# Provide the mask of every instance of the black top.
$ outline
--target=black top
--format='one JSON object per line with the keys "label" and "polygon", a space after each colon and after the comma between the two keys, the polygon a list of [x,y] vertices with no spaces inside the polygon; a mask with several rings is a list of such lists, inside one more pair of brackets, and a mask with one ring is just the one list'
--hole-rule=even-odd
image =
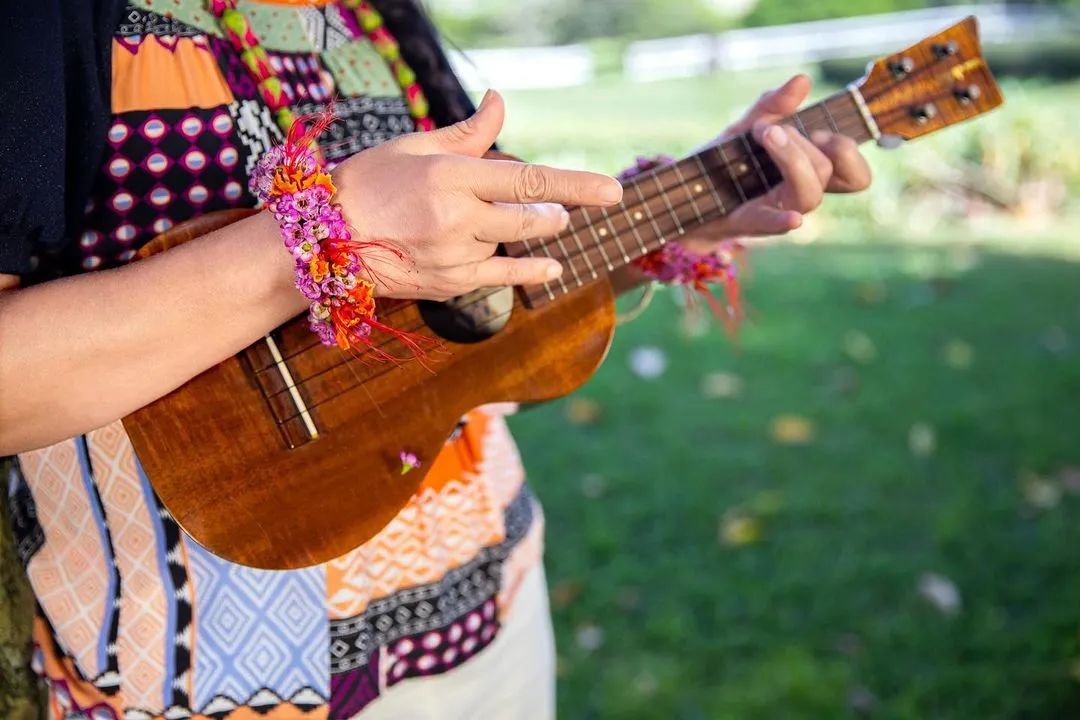
{"label": "black top", "polygon": [[[0,0],[0,274],[16,274],[28,281],[56,273],[47,266],[82,231],[80,227],[93,180],[101,165],[110,117],[111,65],[111,42],[124,10],[124,0],[35,0],[32,4]],[[439,126],[460,120],[472,112],[472,105],[451,70],[432,25],[415,0],[376,0],[376,5],[427,95],[432,117]]]}

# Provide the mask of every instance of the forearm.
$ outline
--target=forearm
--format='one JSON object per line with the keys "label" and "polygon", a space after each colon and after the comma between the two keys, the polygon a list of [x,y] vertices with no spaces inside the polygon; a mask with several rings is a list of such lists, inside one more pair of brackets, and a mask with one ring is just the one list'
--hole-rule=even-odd
{"label": "forearm", "polygon": [[280,242],[274,221],[267,213],[261,213],[179,247],[123,268],[69,278],[21,290],[0,292],[0,456],[46,445],[109,423],[155,400],[236,352],[305,309],[305,299],[291,287],[292,261]]}

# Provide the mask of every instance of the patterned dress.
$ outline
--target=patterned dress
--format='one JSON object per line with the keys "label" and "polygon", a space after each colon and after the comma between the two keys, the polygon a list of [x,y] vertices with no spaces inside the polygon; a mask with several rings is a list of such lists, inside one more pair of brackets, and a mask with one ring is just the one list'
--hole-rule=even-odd
{"label": "patterned dress", "polygon": [[[525,486],[517,453],[497,407],[472,411],[446,446],[408,506],[373,540],[332,562],[297,571],[261,571],[234,565],[211,554],[187,537],[153,493],[120,422],[21,457],[10,480],[9,498],[19,552],[38,600],[33,667],[48,681],[55,717],[124,718],[351,718],[400,683],[457,669],[497,640],[522,583],[539,568],[543,518]],[[37,272],[45,275],[98,270],[124,264],[152,236],[203,212],[254,205],[245,180],[259,154],[282,138],[245,69],[201,0],[139,0],[124,9],[111,46],[111,113],[103,155],[77,241],[37,258]],[[414,128],[398,83],[359,27],[352,11],[334,1],[301,5],[284,0],[248,0],[239,4],[265,45],[297,113],[310,112],[335,95],[342,120],[320,141],[326,157],[336,161]],[[432,105],[441,104],[446,122],[468,111],[458,85],[447,76],[428,79]],[[424,36],[404,39],[419,60],[442,57]],[[377,2],[388,21],[412,11],[408,2]]]}

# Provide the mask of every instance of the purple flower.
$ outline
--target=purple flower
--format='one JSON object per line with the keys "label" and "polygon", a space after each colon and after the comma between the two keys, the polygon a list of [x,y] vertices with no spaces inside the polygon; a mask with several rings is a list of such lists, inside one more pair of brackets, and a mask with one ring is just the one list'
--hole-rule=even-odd
{"label": "purple flower", "polygon": [[287,248],[294,249],[305,240],[304,228],[300,225],[293,223],[283,223],[280,228],[281,236]]}
{"label": "purple flower", "polygon": [[321,249],[318,243],[315,243],[305,240],[290,249],[295,258],[305,263],[309,263],[316,254],[317,256]]}
{"label": "purple flower", "polygon": [[401,474],[404,475],[421,466],[421,462],[415,453],[403,450],[398,454],[402,465]]}
{"label": "purple flower", "polygon": [[314,320],[310,320],[309,324],[311,329],[318,337],[321,343],[325,346],[332,346],[336,345],[336,332],[333,326],[328,323]]}
{"label": "purple flower", "polygon": [[330,235],[329,228],[326,223],[317,220],[308,224],[307,227],[310,234],[313,238],[319,241],[327,239]]}
{"label": "purple flower", "polygon": [[335,297],[345,297],[347,293],[346,289],[341,280],[334,276],[330,276],[322,281],[321,286],[323,292],[328,295]]}
{"label": "purple flower", "polygon": [[322,294],[322,290],[319,284],[314,281],[310,274],[302,274],[298,273],[296,284],[297,289],[309,300],[318,300]]}

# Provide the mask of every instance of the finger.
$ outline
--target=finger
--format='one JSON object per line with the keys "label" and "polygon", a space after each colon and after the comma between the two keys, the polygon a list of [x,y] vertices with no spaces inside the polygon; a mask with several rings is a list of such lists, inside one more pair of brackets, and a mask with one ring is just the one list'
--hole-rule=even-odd
{"label": "finger", "polygon": [[800,213],[757,203],[753,203],[742,207],[731,215],[730,227],[740,234],[762,236],[784,234],[800,227],[803,222],[803,217]]}
{"label": "finger", "polygon": [[469,268],[472,284],[476,287],[495,287],[539,285],[556,280],[562,273],[562,265],[557,261],[544,258],[513,258],[498,256],[492,257]]}
{"label": "finger", "polygon": [[493,90],[488,90],[476,111],[472,116],[455,124],[426,133],[418,133],[404,137],[398,145],[418,154],[452,154],[469,156],[478,158],[483,156],[494,144],[505,120],[505,104],[501,95]]}
{"label": "finger", "polygon": [[859,152],[857,143],[852,138],[816,130],[811,136],[812,141],[829,159],[833,166],[833,173],[826,190],[835,193],[850,193],[865,190],[872,182],[872,171],[864,156]]}
{"label": "finger", "polygon": [[785,209],[807,212],[816,208],[822,200],[824,188],[812,163],[804,150],[789,132],[781,126],[762,124],[755,127],[754,132],[755,138],[764,147],[783,176],[783,182],[771,191],[769,195],[780,198]]}
{"label": "finger", "polygon": [[596,173],[558,169],[540,165],[505,161],[477,160],[471,173],[466,170],[470,189],[480,199],[492,202],[526,204],[547,202],[573,206],[611,206],[622,199],[622,185],[612,177]]}
{"label": "finger", "polygon": [[830,181],[834,172],[833,164],[830,158],[813,142],[791,127],[785,126],[786,130],[791,138],[803,149],[812,165],[822,186],[825,187]]}
{"label": "finger", "polygon": [[497,203],[484,206],[480,214],[480,229],[475,238],[484,242],[497,243],[520,241],[529,239],[553,236],[562,231],[569,222],[569,214],[562,205],[551,203],[521,204],[507,204]]}
{"label": "finger", "polygon": [[726,132],[727,136],[749,131],[755,123],[763,121],[774,122],[795,112],[808,96],[813,82],[805,73],[794,76],[781,86],[763,93],[747,113]]}

